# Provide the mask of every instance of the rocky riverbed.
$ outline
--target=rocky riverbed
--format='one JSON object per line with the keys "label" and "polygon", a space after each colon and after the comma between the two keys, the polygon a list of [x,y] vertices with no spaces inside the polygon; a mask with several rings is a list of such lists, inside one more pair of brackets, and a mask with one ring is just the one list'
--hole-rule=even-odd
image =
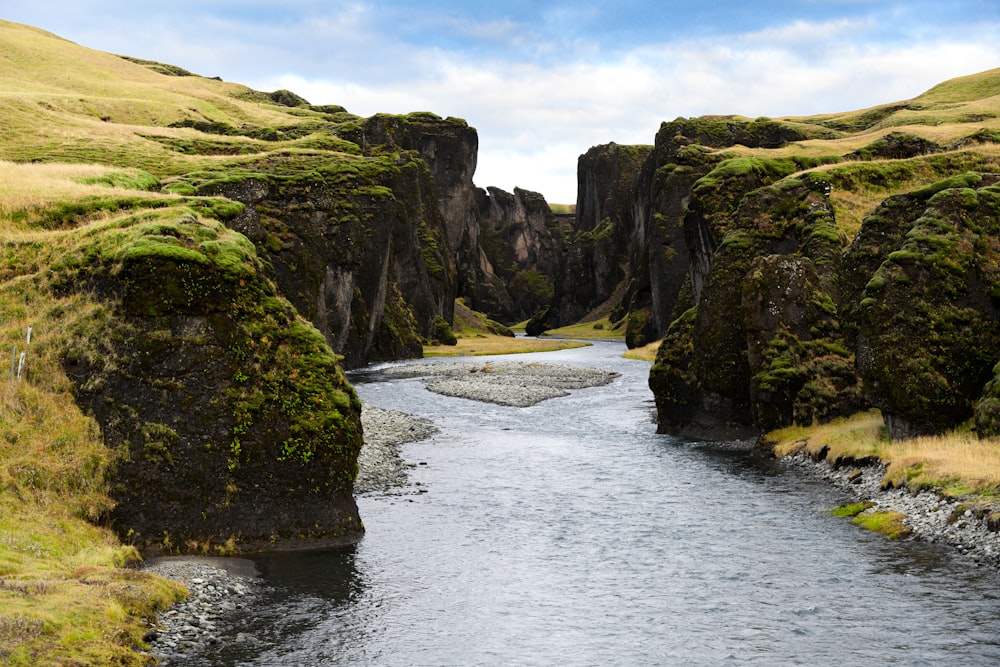
{"label": "rocky riverbed", "polygon": [[914,494],[904,488],[884,490],[880,487],[886,470],[880,465],[867,465],[859,467],[845,466],[835,469],[824,461],[816,461],[801,453],[782,458],[786,465],[802,468],[828,481],[860,501],[868,501],[875,504],[867,512],[895,511],[907,516],[904,522],[912,532],[912,537],[932,543],[941,543],[949,545],[978,565],[1000,568],[1000,535],[983,514],[967,508],[959,501],[943,497],[931,491],[924,491]]}
{"label": "rocky riverbed", "polygon": [[145,637],[151,648],[150,654],[161,660],[161,665],[188,665],[187,656],[198,652],[206,646],[226,640],[240,642],[249,640],[241,635],[224,639],[217,630],[219,623],[229,614],[254,603],[262,588],[252,561],[227,558],[169,557],[154,559],[143,566],[144,570],[182,583],[189,591],[188,597],[160,616]]}

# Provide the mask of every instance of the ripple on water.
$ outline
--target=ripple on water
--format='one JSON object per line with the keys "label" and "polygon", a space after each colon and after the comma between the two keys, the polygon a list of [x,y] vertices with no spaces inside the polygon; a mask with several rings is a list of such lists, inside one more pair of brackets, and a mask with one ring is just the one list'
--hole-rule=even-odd
{"label": "ripple on water", "polygon": [[843,498],[824,484],[733,448],[693,445],[655,434],[646,384],[647,364],[618,359],[619,347],[598,345],[529,359],[609,368],[622,374],[615,382],[526,408],[494,406],[429,393],[419,381],[363,382],[357,388],[366,402],[432,419],[442,431],[429,441],[403,446],[404,457],[428,463],[410,472],[425,494],[358,498],[368,533],[359,545],[322,553],[272,555],[259,562],[268,591],[261,606],[225,630],[230,638],[243,631],[258,640],[250,649],[226,641],[201,659],[212,665],[585,665],[608,664],[918,665],[923,664],[980,665],[1000,663],[1000,600],[995,573],[967,568],[949,553],[932,545],[888,542],[825,513]]}

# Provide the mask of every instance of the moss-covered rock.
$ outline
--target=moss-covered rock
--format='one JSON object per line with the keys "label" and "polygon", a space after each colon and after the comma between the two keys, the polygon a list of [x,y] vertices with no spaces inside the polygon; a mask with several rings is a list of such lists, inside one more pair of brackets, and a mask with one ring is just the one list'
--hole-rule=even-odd
{"label": "moss-covered rock", "polygon": [[977,432],[980,438],[995,438],[1000,436],[1000,363],[993,370],[993,378],[987,383],[980,398],[975,407],[975,423]]}
{"label": "moss-covered rock", "polygon": [[850,154],[851,158],[866,160],[883,159],[903,159],[940,151],[941,147],[929,140],[907,133],[893,132]]}
{"label": "moss-covered rock", "polygon": [[122,226],[84,242],[55,268],[73,279],[58,281],[66,289],[93,289],[111,304],[110,317],[82,321],[63,354],[67,375],[75,380],[76,398],[96,416],[106,443],[120,458],[109,479],[116,506],[108,518],[122,539],[150,551],[213,553],[335,543],[357,538],[363,530],[352,495],[357,455],[361,445],[360,404],[321,333],[296,315],[290,303],[279,297],[251,243],[213,220],[200,219],[183,209],[163,212],[154,221]]}
{"label": "moss-covered rock", "polygon": [[893,438],[925,433],[936,433],[964,422],[973,415],[973,405],[990,379],[1000,348],[1000,332],[997,322],[1000,299],[1000,249],[996,240],[1000,231],[1000,191],[997,186],[933,188],[924,213],[913,224],[899,248],[890,253],[866,285],[859,309],[858,363],[868,399],[883,410]]}
{"label": "moss-covered rock", "polygon": [[697,315],[697,308],[692,307],[672,323],[658,349],[655,361],[650,371],[649,382],[656,403],[658,431],[662,433],[674,433],[681,432],[693,423],[699,410],[698,391],[698,380],[693,368],[693,333]]}
{"label": "moss-covered rock", "polygon": [[200,194],[221,194],[243,203],[246,210],[229,224],[250,237],[273,269],[280,290],[324,335],[350,368],[375,360],[421,356],[420,339],[432,337],[435,318],[451,318],[454,299],[455,275],[431,174],[426,164],[412,153],[365,157],[341,156],[337,159],[290,155],[280,160],[271,155],[267,163],[249,162],[243,174],[211,175],[200,174],[184,176]]}
{"label": "moss-covered rock", "polygon": [[511,194],[493,186],[479,192],[478,209],[478,246],[474,246],[471,239],[459,252],[459,263],[464,269],[465,281],[459,290],[469,304],[496,319],[512,323],[525,320],[542,308],[551,305],[555,291],[555,284],[562,270],[559,224],[545,199],[541,194],[518,188]]}

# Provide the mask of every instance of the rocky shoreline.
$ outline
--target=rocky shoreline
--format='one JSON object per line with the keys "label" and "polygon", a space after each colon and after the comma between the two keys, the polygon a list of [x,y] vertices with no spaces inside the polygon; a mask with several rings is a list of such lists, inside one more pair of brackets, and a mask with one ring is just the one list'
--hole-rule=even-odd
{"label": "rocky shoreline", "polygon": [[[220,643],[222,639],[217,631],[218,624],[229,614],[253,604],[261,592],[261,583],[252,562],[247,560],[226,558],[168,557],[155,559],[143,565],[143,570],[182,583],[188,590],[189,596],[158,617],[144,638],[151,648],[149,654],[161,661],[161,665],[188,665],[188,656],[208,646]],[[241,642],[248,638],[238,634],[232,641]]]}
{"label": "rocky shoreline", "polygon": [[398,411],[379,408],[365,403],[362,412],[362,423],[365,435],[364,444],[358,456],[358,474],[355,480],[355,494],[359,495],[387,490],[407,484],[407,471],[412,465],[405,462],[400,455],[399,448],[401,444],[420,441],[432,437],[439,430],[428,420]]}
{"label": "rocky shoreline", "polygon": [[984,566],[1000,569],[1000,534],[983,513],[978,513],[966,507],[961,501],[943,497],[931,491],[922,491],[915,494],[904,488],[884,490],[880,486],[886,470],[884,466],[875,464],[834,467],[825,461],[816,461],[801,452],[781,458],[785,465],[802,469],[827,481],[859,501],[867,501],[875,504],[865,512],[893,511],[905,515],[904,524],[911,530],[911,538],[933,543],[947,544],[978,566]]}

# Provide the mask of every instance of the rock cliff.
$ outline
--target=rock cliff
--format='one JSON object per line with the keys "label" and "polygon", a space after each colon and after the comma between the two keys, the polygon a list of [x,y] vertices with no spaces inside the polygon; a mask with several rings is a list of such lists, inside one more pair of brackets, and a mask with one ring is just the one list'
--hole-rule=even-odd
{"label": "rock cliff", "polygon": [[[808,139],[821,144],[837,124],[824,118],[814,123],[704,119],[665,122],[636,187],[637,220],[630,272],[633,308],[642,293],[650,305],[652,330],[664,337],[650,377],[661,430],[709,438],[749,436],[786,425],[821,422],[872,406],[881,408],[892,438],[941,432],[976,417],[983,435],[996,428],[994,365],[1000,360],[995,275],[997,157],[994,151],[975,149],[980,132],[960,137],[948,147],[894,131],[845,155],[747,154],[747,148],[772,149]],[[858,205],[872,206],[859,214]]]}
{"label": "rock cliff", "polygon": [[[995,129],[950,125],[947,132],[930,133],[910,128],[915,118],[932,127],[954,122],[956,108],[996,104],[1000,69],[947,83],[910,102],[839,115],[774,120],[711,116],[663,122],[652,147],[596,146],[580,158],[577,218],[563,257],[551,311],[531,322],[536,328],[577,319],[605,297],[614,321],[626,318],[629,347],[663,338],[649,381],[656,398],[660,430],[703,437],[745,437],[790,424],[821,422],[868,407],[880,407],[892,437],[939,432],[975,418],[982,434],[996,431],[997,315],[993,265],[995,172],[1000,171]],[[971,123],[992,118],[970,111]]]}
{"label": "rock cliff", "polygon": [[212,553],[329,544],[356,539],[363,530],[352,495],[357,453],[361,447],[360,404],[324,339],[277,292],[253,246],[244,237],[191,210],[172,209],[156,214],[153,222],[117,226],[72,250],[54,265],[57,292],[93,291],[105,305],[94,318],[78,321],[63,346],[63,364],[77,398],[96,418],[107,446],[116,452],[119,460],[107,473],[114,508],[108,518],[123,540],[151,551]]}

